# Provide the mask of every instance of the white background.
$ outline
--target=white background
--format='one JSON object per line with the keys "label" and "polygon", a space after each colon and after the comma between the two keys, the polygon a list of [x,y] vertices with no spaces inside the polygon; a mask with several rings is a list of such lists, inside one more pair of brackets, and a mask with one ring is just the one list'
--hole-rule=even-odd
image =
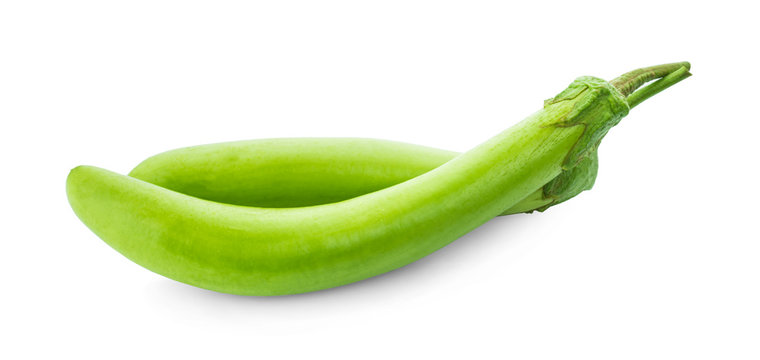
{"label": "white background", "polygon": [[[1,299],[2,358],[354,358],[671,359],[760,359],[760,232],[758,228],[758,83],[758,11],[747,2],[639,1],[632,2],[446,1],[10,1],[0,4],[0,153],[2,157]],[[384,138],[464,151],[529,115],[579,75],[593,75],[610,79],[635,67],[690,60],[694,76],[640,105],[607,136],[600,150],[600,170],[595,189],[545,213],[498,218],[429,257],[394,272],[345,287],[303,295],[271,298],[231,296],[194,288],[156,275],[128,261],[92,234],[71,212],[63,190],[68,169],[84,163],[125,173],[150,154],[190,145],[254,138],[331,136]]]}

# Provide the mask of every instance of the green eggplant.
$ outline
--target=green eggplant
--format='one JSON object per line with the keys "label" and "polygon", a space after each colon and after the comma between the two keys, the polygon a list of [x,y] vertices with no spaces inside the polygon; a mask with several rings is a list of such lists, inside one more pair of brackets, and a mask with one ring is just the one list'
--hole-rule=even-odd
{"label": "green eggplant", "polygon": [[[544,187],[543,193],[560,199],[572,184],[554,180],[564,172],[570,172],[594,153],[604,135],[630,111],[629,99],[636,99],[636,104],[688,76],[688,63],[677,63],[636,70],[610,83],[594,77],[581,77],[553,98],[545,102],[543,109],[474,148],[429,171],[400,183],[343,201],[305,207],[267,208],[227,204],[197,198],[131,177],[90,166],[80,166],[73,169],[67,178],[67,196],[74,212],[97,235],[112,247],[139,265],[167,277],[192,285],[221,292],[245,295],[284,295],[320,290],[351,283],[404,266],[433,252],[479,226]],[[656,82],[635,92],[640,85],[659,78]]]}

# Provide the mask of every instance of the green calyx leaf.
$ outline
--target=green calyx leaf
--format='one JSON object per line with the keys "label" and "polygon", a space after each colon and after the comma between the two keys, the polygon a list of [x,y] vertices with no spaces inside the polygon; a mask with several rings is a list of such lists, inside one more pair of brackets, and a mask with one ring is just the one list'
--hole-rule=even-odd
{"label": "green calyx leaf", "polygon": [[558,176],[545,185],[542,189],[543,193],[543,198],[553,200],[548,204],[537,209],[542,212],[549,208],[572,198],[584,191],[592,189],[596,179],[598,168],[598,152],[594,151],[581,160],[579,164],[569,170],[564,171]]}
{"label": "green calyx leaf", "polygon": [[566,201],[584,191],[592,188],[596,179],[598,168],[598,146],[603,138],[611,128],[620,122],[630,109],[625,97],[614,87],[604,80],[587,76],[578,78],[566,89],[553,98],[545,101],[544,108],[549,111],[557,109],[557,119],[544,126],[568,127],[583,126],[583,132],[581,136],[569,151],[562,165],[563,171],[541,189],[545,200],[552,200],[546,205],[536,209],[543,212],[550,207]]}
{"label": "green calyx leaf", "polygon": [[564,170],[569,170],[575,167],[596,151],[601,140],[613,126],[619,123],[622,118],[628,114],[629,107],[625,97],[616,89],[606,81],[598,78],[586,76],[577,79],[566,89],[553,98],[545,101],[544,108],[548,110],[556,106],[563,105],[567,108],[566,102],[572,102],[570,110],[558,115],[556,120],[547,126],[567,127],[580,126],[584,127],[583,133],[575,145],[570,150],[562,166]]}

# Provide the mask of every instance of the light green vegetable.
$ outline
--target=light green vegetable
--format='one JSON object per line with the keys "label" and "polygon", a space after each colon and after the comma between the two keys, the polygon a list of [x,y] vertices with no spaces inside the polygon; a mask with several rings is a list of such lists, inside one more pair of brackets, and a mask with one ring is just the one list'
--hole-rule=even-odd
{"label": "light green vegetable", "polygon": [[[82,221],[111,246],[138,264],[167,277],[193,285],[222,292],[250,295],[277,295],[307,292],[343,285],[395,269],[430,254],[516,204],[547,183],[548,193],[567,190],[567,184],[554,179],[564,171],[570,171],[594,153],[603,136],[629,112],[627,98],[644,99],[688,76],[688,63],[655,66],[655,75],[635,76],[617,83],[622,92],[600,78],[581,77],[528,118],[471,150],[420,176],[387,188],[340,202],[307,207],[285,208],[246,207],[203,200],[127,176],[90,166],[81,166],[72,170],[67,181],[67,192],[71,206]],[[657,77],[661,80],[632,94],[642,84]]]}
{"label": "light green vegetable", "polygon": [[[275,208],[309,206],[338,202],[390,187],[430,171],[457,156],[455,152],[385,140],[348,138],[293,138],[289,139],[263,139],[196,146],[174,150],[156,155],[141,163],[128,175],[168,189],[207,200],[238,205]],[[564,200],[592,187],[597,173],[597,156],[595,151],[580,164],[558,176],[568,178],[562,182],[567,187],[561,191]],[[547,196],[542,187],[503,213],[508,214],[544,209],[559,201],[558,196]],[[554,194],[560,194],[555,185]]]}

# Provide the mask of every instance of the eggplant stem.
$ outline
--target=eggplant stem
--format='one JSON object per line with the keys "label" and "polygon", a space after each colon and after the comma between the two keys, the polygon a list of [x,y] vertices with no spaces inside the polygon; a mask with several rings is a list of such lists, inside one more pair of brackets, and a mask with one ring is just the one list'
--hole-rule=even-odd
{"label": "eggplant stem", "polygon": [[609,82],[624,95],[623,96],[627,97],[640,87],[646,83],[653,80],[662,78],[684,67],[686,67],[687,73],[690,68],[690,65],[687,61],[653,66],[637,69],[622,75]]}
{"label": "eggplant stem", "polygon": [[630,108],[633,108],[642,102],[658,93],[679,82],[691,76],[688,67],[684,66],[647,86],[633,93],[626,98]]}

